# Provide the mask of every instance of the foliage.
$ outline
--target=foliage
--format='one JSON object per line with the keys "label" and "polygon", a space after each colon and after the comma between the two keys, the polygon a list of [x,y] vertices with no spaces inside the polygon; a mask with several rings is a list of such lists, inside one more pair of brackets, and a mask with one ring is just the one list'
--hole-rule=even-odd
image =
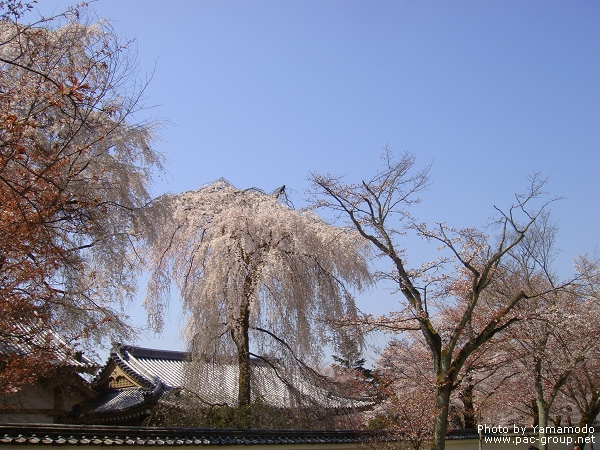
{"label": "foliage", "polygon": [[[583,275],[582,294],[586,300],[585,304],[590,305],[591,309],[580,308],[578,316],[569,318],[568,324],[570,332],[569,341],[576,340],[582,335],[584,342],[589,342],[589,338],[592,337],[592,344],[579,364],[573,370],[561,389],[563,394],[569,401],[580,415],[579,427],[592,426],[600,413],[600,345],[597,338],[599,332],[590,330],[590,326],[597,326],[600,321],[598,306],[600,291],[599,287],[600,277],[600,268],[597,261],[592,261],[586,256],[579,258],[576,262],[579,272]],[[589,331],[596,333],[590,336]]]}
{"label": "foliage", "polygon": [[365,367],[366,359],[362,355],[359,344],[359,340],[355,336],[351,336],[347,333],[343,324],[339,324],[338,337],[336,344],[338,355],[331,355],[334,362],[334,368],[338,368],[338,372],[347,372],[353,377],[358,377],[362,378],[366,381],[373,381],[373,371]]}
{"label": "foliage", "polygon": [[[15,325],[1,324],[2,335],[0,367],[0,394],[8,394],[17,392],[22,386],[34,383],[40,379],[55,376],[57,365],[65,358],[57,358],[56,349],[48,335],[43,335],[47,331],[41,327],[37,329],[25,328]],[[9,310],[3,317],[11,319],[15,309],[2,305],[4,310]],[[32,338],[32,333],[36,333],[40,337]],[[21,351],[24,346],[27,351]]]}
{"label": "foliage", "polygon": [[379,381],[379,391],[384,396],[383,400],[374,410],[368,425],[368,429],[378,429],[386,431],[386,435],[404,443],[414,450],[419,450],[426,443],[431,441],[431,431],[435,414],[434,402],[435,390],[435,379],[428,360],[427,349],[418,339],[412,340],[407,339],[402,341],[392,340],[382,354],[377,363],[376,370]]}
{"label": "foliage", "polygon": [[183,332],[193,355],[198,355],[198,367],[208,360],[226,355],[237,358],[239,370],[238,404],[243,407],[252,403],[250,380],[250,356],[267,361],[271,354],[291,365],[298,364],[307,370],[306,361],[316,363],[326,343],[334,337],[330,326],[332,322],[358,313],[347,285],[360,289],[370,282],[366,246],[353,231],[328,225],[312,212],[293,210],[281,201],[281,191],[276,195],[268,195],[255,189],[239,190],[222,179],[196,191],[175,195],[165,195],[155,201],[149,212],[158,225],[156,233],[149,241],[151,268],[146,305],[150,318],[157,329],[162,328],[162,315],[172,281],[176,284],[183,300],[183,308],[188,318]]}
{"label": "foliage", "polygon": [[[161,157],[150,146],[155,137],[156,123],[135,121],[134,114],[139,110],[143,87],[135,78],[135,61],[128,42],[121,43],[109,23],[103,21],[88,25],[80,22],[80,9],[72,9],[62,14],[27,26],[16,21],[26,6],[11,0],[0,24],[0,230],[0,313],[4,319],[0,325],[0,348],[6,365],[26,383],[43,373],[34,371],[23,355],[50,363],[61,363],[47,355],[54,351],[34,336],[38,330],[43,334],[51,329],[59,331],[70,342],[98,342],[110,335],[127,335],[131,331],[120,305],[133,295],[140,264],[135,248],[137,237],[135,212],[149,201],[148,186],[153,170],[161,166]],[[0,383],[0,391],[14,391],[20,383]],[[27,325],[27,333],[18,326],[22,321]],[[0,377],[9,376],[4,369]]]}
{"label": "foliage", "polygon": [[[594,349],[598,347],[597,336],[600,331],[597,301],[586,292],[595,284],[587,282],[585,270],[580,263],[577,277],[569,283],[562,285],[552,270],[552,263],[558,251],[555,246],[557,228],[548,215],[542,213],[531,227],[530,232],[508,253],[513,262],[510,267],[514,271],[510,279],[528,287],[529,292],[541,293],[518,306],[519,316],[527,320],[522,326],[509,329],[503,342],[490,350],[502,360],[509,361],[520,373],[513,378],[519,379],[512,394],[515,399],[519,396],[526,401],[514,401],[515,404],[524,406],[523,410],[533,414],[535,424],[540,426],[540,437],[551,419],[557,427],[564,420],[570,424],[572,414],[568,412],[570,407],[562,391],[573,374],[587,359],[589,364],[594,356]],[[550,416],[554,410],[555,417]]]}

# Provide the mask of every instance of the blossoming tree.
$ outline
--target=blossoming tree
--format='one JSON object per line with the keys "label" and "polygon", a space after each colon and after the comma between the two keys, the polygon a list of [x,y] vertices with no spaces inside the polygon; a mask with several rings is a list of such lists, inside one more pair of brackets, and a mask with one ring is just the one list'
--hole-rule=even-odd
{"label": "blossoming tree", "polygon": [[[357,183],[345,183],[341,176],[316,174],[311,175],[313,198],[315,205],[339,212],[392,266],[380,276],[395,282],[404,300],[400,312],[378,319],[367,317],[363,321],[368,327],[388,330],[418,330],[422,335],[430,356],[435,380],[435,414],[432,433],[432,449],[439,450],[444,448],[452,393],[467,362],[476,351],[498,334],[520,320],[517,307],[521,302],[544,293],[535,290],[513,273],[514,263],[509,254],[532,230],[532,226],[546,209],[550,200],[544,200],[544,180],[533,176],[526,194],[516,195],[514,204],[505,210],[496,209],[497,216],[492,225],[497,234],[491,237],[477,228],[454,229],[441,222],[431,227],[412,218],[408,210],[411,205],[419,201],[417,194],[428,185],[428,167],[420,171],[413,171],[415,157],[407,153],[397,160],[387,148],[383,155],[383,166],[374,176]],[[436,242],[447,253],[439,259],[416,269],[407,268],[400,239],[409,230],[428,241]],[[440,305],[458,304],[455,318],[450,322],[435,319]],[[544,269],[532,260],[534,270],[544,273]]]}
{"label": "blossoming tree", "polygon": [[277,350],[277,358],[286,355],[295,362],[317,359],[331,335],[330,321],[357,314],[349,286],[360,289],[370,282],[366,244],[354,231],[329,225],[311,212],[294,210],[282,202],[279,195],[268,195],[256,189],[241,190],[220,179],[195,191],[159,197],[151,208],[151,214],[159,227],[149,243],[151,268],[146,305],[152,324],[159,330],[162,326],[163,307],[168,299],[171,282],[175,283],[183,300],[183,307],[188,319],[183,333],[193,352],[200,355],[231,355],[236,357],[239,370],[238,404],[243,407],[252,403],[250,357],[265,358]]}

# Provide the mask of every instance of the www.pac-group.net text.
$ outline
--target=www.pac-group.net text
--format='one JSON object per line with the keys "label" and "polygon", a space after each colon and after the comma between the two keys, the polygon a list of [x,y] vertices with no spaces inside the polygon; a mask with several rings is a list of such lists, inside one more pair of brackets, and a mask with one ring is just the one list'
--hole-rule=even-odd
{"label": "www.pac-group.net text", "polygon": [[477,427],[478,432],[483,439],[484,443],[495,444],[513,444],[517,445],[522,444],[534,445],[539,444],[543,445],[552,444],[562,444],[571,446],[589,444],[595,444],[594,428],[586,426],[582,427],[549,427],[541,428],[537,426],[530,428],[513,425],[512,427],[504,426],[489,426],[484,424]]}

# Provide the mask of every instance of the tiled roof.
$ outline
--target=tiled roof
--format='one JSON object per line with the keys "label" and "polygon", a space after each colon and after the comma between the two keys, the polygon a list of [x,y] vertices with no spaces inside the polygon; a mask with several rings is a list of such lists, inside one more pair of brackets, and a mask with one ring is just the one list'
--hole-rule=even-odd
{"label": "tiled roof", "polygon": [[265,430],[206,429],[97,426],[12,424],[14,425],[0,425],[0,445],[118,445],[171,446],[253,445],[336,444],[362,443],[372,441],[375,435],[367,432],[349,431]]}
{"label": "tiled roof", "polygon": [[55,360],[51,362],[63,368],[67,368],[80,373],[93,373],[97,371],[99,367],[96,363],[85,356],[83,352],[77,351],[62,337],[54,330],[41,323],[40,321],[33,318],[28,322],[24,322],[9,325],[9,329],[8,333],[0,344],[0,353],[30,354],[34,349],[45,349],[51,352]]}
{"label": "tiled roof", "polygon": [[154,387],[159,380],[168,387],[176,387],[182,385],[183,372],[183,365],[187,356],[185,352],[157,350],[119,344],[113,346],[111,358],[116,361],[118,365],[128,373],[149,387]]}
{"label": "tiled roof", "polygon": [[93,414],[103,414],[112,413],[116,411],[125,411],[136,408],[145,403],[152,394],[152,391],[142,388],[130,388],[126,389],[110,392],[101,397],[102,400],[92,405],[90,411]]}
{"label": "tiled roof", "polygon": [[[185,352],[155,350],[120,344],[114,344],[110,358],[120,369],[141,385],[142,389],[128,389],[103,395],[93,407],[92,412],[96,414],[118,413],[140,407],[148,403],[155,403],[162,394],[173,388],[182,387],[189,362]],[[337,409],[363,407],[372,404],[368,401],[332,395],[329,391],[317,386],[297,375],[291,375],[285,381],[273,366],[259,360],[252,360],[252,386],[254,399],[278,407],[296,407],[299,396],[305,401],[316,403],[324,407]],[[206,367],[199,378],[198,394],[210,403],[235,405],[237,401],[238,367],[234,362],[224,362]],[[111,365],[107,364],[106,368],[96,377],[96,382],[100,382]],[[155,392],[156,396],[148,396],[149,391]]]}

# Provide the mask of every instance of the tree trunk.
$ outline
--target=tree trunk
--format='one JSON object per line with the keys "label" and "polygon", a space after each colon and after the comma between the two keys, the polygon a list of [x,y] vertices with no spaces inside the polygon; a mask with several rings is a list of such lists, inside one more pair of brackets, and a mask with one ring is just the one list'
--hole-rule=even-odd
{"label": "tree trunk", "polygon": [[445,442],[448,424],[448,419],[450,396],[452,389],[452,383],[446,382],[442,386],[438,386],[436,394],[436,412],[432,440],[432,450],[445,450]]}
{"label": "tree trunk", "polygon": [[[583,413],[581,418],[579,422],[580,433],[578,433],[574,440],[576,443],[580,441],[584,443],[578,444],[581,450],[584,450],[585,446],[585,437],[589,435],[589,433],[583,433],[582,431],[586,425],[588,430],[592,425],[600,412],[600,403],[594,394],[593,399],[589,404],[587,410]],[[593,444],[589,445],[593,448]]]}
{"label": "tree trunk", "polygon": [[538,434],[539,438],[539,446],[540,450],[547,450],[549,445],[545,441],[546,434],[545,430],[548,425],[548,421],[549,405],[541,397],[536,399],[539,422],[539,430]]}
{"label": "tree trunk", "polygon": [[530,403],[530,407],[532,411],[533,427],[539,426],[539,417],[537,405],[535,398],[533,398]]}
{"label": "tree trunk", "polygon": [[460,393],[460,400],[462,401],[464,409],[463,416],[463,424],[465,429],[473,429],[477,427],[477,421],[475,413],[474,400],[473,395],[474,385],[469,383],[465,386],[464,390]]}
{"label": "tree trunk", "polygon": [[250,383],[251,373],[249,353],[249,345],[248,328],[241,330],[241,333],[234,333],[239,334],[238,338],[234,338],[236,344],[238,355],[238,406],[248,406],[251,402],[251,388]]}
{"label": "tree trunk", "polygon": [[581,418],[579,424],[580,431],[576,436],[574,440],[576,444],[577,443],[583,440],[583,444],[577,444],[581,450],[585,450],[585,436],[588,434],[582,432],[583,427],[587,425],[590,422],[589,417],[586,412],[584,413]]}
{"label": "tree trunk", "polygon": [[248,406],[251,402],[251,373],[249,349],[249,327],[250,303],[253,293],[253,280],[251,272],[244,281],[243,296],[240,306],[239,315],[234,322],[231,334],[237,349],[238,357],[238,406]]}

